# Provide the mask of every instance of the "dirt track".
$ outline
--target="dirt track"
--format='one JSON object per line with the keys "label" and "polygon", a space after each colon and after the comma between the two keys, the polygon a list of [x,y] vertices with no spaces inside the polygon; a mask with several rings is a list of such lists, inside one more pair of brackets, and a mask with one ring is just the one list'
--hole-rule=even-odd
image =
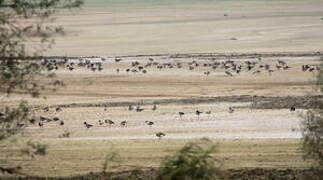
{"label": "dirt track", "polygon": [[105,103],[91,104],[83,103],[64,104],[60,105],[58,104],[50,107],[72,108],[83,107],[119,107],[133,105],[137,105],[138,103],[144,105],[151,105],[155,104],[162,105],[173,104],[182,105],[189,104],[193,105],[195,104],[212,103],[221,102],[242,103],[247,102],[252,103],[251,106],[245,107],[260,109],[284,109],[292,107],[304,109],[313,108],[317,108],[318,104],[317,103],[323,100],[323,95],[311,96],[296,96],[278,97],[250,96],[246,95],[244,96],[234,96],[214,97],[178,99],[173,99],[151,100],[147,99],[147,100],[136,102],[117,102]]}

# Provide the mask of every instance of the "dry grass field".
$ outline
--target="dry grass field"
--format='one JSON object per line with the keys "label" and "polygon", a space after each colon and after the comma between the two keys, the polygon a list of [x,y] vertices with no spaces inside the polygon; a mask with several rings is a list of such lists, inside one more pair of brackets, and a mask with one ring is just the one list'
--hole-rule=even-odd
{"label": "dry grass field", "polygon": [[[67,85],[56,92],[44,92],[45,98],[34,99],[17,93],[10,97],[1,96],[1,102],[12,106],[23,100],[27,100],[36,110],[37,123],[27,125],[21,139],[41,142],[48,145],[48,155],[32,159],[19,156],[19,149],[9,142],[1,142],[0,165],[20,165],[24,166],[23,172],[33,175],[54,177],[78,175],[100,171],[106,155],[116,151],[121,155],[120,171],[134,167],[158,167],[162,158],[174,152],[185,144],[206,137],[218,144],[218,155],[225,169],[234,168],[306,168],[310,166],[310,161],[303,161],[300,146],[301,131],[300,130],[301,116],[309,106],[303,99],[317,95],[314,90],[314,78],[320,63],[323,37],[321,33],[323,26],[323,2],[318,0],[300,1],[296,0],[276,1],[231,1],[211,0],[201,1],[193,0],[157,1],[141,0],[136,3],[131,0],[111,1],[88,0],[81,12],[75,12],[71,15],[64,12],[58,15],[56,23],[64,25],[67,33],[64,37],[57,37],[55,47],[45,55],[66,56],[77,56],[81,59],[102,63],[103,70],[93,72],[89,68],[78,66],[79,60],[71,60],[55,71],[57,78],[64,81]],[[43,128],[37,125],[39,116],[50,118],[59,117],[59,121],[44,122]],[[223,64],[230,61],[243,68],[239,74],[231,66],[227,70]],[[129,111],[129,105],[142,108],[142,112]],[[303,64],[315,68],[312,72],[302,70]],[[137,68],[150,63],[157,64],[144,67],[146,74]],[[256,64],[251,70],[247,70],[248,61]],[[74,70],[70,71],[66,65],[75,62]],[[71,133],[69,138],[60,138],[65,131]],[[160,131],[167,135],[160,139],[155,136]],[[111,119],[115,124],[99,123]],[[90,129],[85,127],[84,122],[93,125]],[[55,112],[56,107],[61,107],[63,111]],[[150,126],[144,121],[151,121],[155,124]],[[296,106],[296,111],[289,111],[292,106]],[[43,107],[49,107],[49,112],[44,112]],[[200,116],[196,115],[197,110],[203,112]],[[220,63],[214,70],[212,64]],[[64,126],[59,125],[60,120],[64,120]],[[122,121],[128,122],[125,126],[120,125]],[[115,61],[116,56],[120,57],[120,62]],[[92,55],[97,57],[79,57]],[[135,62],[141,64],[132,67]],[[228,75],[226,71],[231,72],[233,76]],[[152,109],[155,103],[158,109]],[[286,69],[276,67],[283,65]],[[180,117],[179,112],[186,113]],[[282,65],[279,60],[287,64]],[[132,72],[135,68],[139,72]]]}

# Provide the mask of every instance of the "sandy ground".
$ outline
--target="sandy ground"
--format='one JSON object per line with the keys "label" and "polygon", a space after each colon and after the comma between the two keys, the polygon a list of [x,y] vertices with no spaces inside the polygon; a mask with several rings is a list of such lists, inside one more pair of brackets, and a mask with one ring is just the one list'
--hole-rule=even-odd
{"label": "sandy ground", "polygon": [[[126,108],[109,108],[108,112],[104,112],[102,108],[74,108],[54,115],[62,118],[66,122],[64,128],[59,128],[57,123],[51,123],[45,124],[45,127],[40,129],[38,126],[28,128],[24,135],[47,140],[56,140],[58,135],[64,130],[68,130],[72,133],[71,137],[63,140],[102,140],[125,139],[156,139],[155,133],[162,132],[166,133],[165,139],[194,139],[206,137],[209,138],[226,138],[230,139],[245,138],[247,139],[278,138],[284,139],[289,138],[301,138],[300,127],[301,117],[299,116],[303,111],[291,112],[287,109],[279,110],[260,110],[238,109],[233,113],[226,112],[229,107],[238,105],[235,103],[218,103],[216,104],[210,104],[190,106],[177,106],[172,105],[166,106],[160,106],[154,113],[150,108],[152,107],[143,106],[145,112],[127,112]],[[99,125],[98,120],[110,119],[114,121],[117,125]],[[194,114],[196,109],[204,112],[212,110],[212,115],[205,114],[198,117]],[[84,120],[95,126],[87,130],[83,124]],[[147,120],[152,121],[156,124],[150,127],[144,123]],[[186,113],[181,119],[177,113],[182,110]],[[126,127],[121,127],[120,122],[126,120],[128,123]]]}
{"label": "sandy ground", "polygon": [[[65,37],[57,37],[55,48],[49,51],[46,55],[81,55],[85,56],[94,55],[131,55],[144,54],[208,52],[245,52],[322,51],[321,43],[323,39],[321,35],[323,10],[322,1],[318,0],[302,1],[295,0],[275,1],[220,1],[200,1],[196,0],[190,1],[167,1],[163,4],[156,4],[151,1],[141,1],[137,5],[124,0],[101,2],[88,0],[82,10],[75,10],[71,13],[64,13],[57,17],[56,23],[64,26],[67,33]],[[234,37],[238,40],[229,40]]]}

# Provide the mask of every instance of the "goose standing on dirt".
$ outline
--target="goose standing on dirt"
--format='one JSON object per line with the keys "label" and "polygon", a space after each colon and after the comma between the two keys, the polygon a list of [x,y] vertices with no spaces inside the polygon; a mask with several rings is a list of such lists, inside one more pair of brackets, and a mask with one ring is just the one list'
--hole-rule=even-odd
{"label": "goose standing on dirt", "polygon": [[166,136],[166,134],[161,132],[157,132],[159,133],[154,134],[160,139],[165,136]]}
{"label": "goose standing on dirt", "polygon": [[31,124],[35,124],[36,120],[34,119],[29,119],[29,121]]}
{"label": "goose standing on dirt", "polygon": [[43,122],[39,122],[38,125],[41,129],[43,126]]}
{"label": "goose standing on dirt", "polygon": [[85,128],[90,128],[94,126],[90,124],[89,124],[86,122],[82,123],[87,127]]}
{"label": "goose standing on dirt", "polygon": [[49,107],[47,107],[43,108],[44,113],[45,112],[48,112],[49,111]]}
{"label": "goose standing on dirt", "polygon": [[195,111],[197,112],[195,112],[197,116],[198,120],[201,113],[202,115],[202,112],[198,110]]}
{"label": "goose standing on dirt", "polygon": [[127,125],[127,121],[123,121],[119,124],[122,126],[126,126]]}
{"label": "goose standing on dirt", "polygon": [[136,108],[136,112],[141,112],[145,109],[139,107],[141,106],[139,104]]}
{"label": "goose standing on dirt", "polygon": [[182,112],[177,113],[179,114],[179,115],[181,119],[183,115],[186,115],[184,114],[186,113]]}
{"label": "goose standing on dirt", "polygon": [[227,75],[232,77],[233,75],[231,72],[227,71],[224,72],[227,74]]}
{"label": "goose standing on dirt", "polygon": [[130,111],[134,110],[133,109],[132,105],[129,105],[128,110]]}
{"label": "goose standing on dirt", "polygon": [[98,122],[101,127],[104,123],[103,121],[99,120],[99,122]]}
{"label": "goose standing on dirt", "polygon": [[57,112],[59,112],[63,110],[59,107],[58,107],[54,110]]}
{"label": "goose standing on dirt", "polygon": [[207,76],[210,75],[210,71],[207,71],[203,73]]}
{"label": "goose standing on dirt", "polygon": [[107,119],[106,121],[105,119],[105,123],[111,125],[116,124],[111,120]]}
{"label": "goose standing on dirt", "polygon": [[39,117],[40,121],[44,121],[48,120],[48,118],[41,116],[40,115],[40,119]]}
{"label": "goose standing on dirt", "polygon": [[153,111],[157,110],[157,106],[158,105],[154,104],[152,109]]}
{"label": "goose standing on dirt", "polygon": [[154,125],[154,122],[150,121],[145,121],[146,124],[150,126]]}
{"label": "goose standing on dirt", "polygon": [[19,123],[16,124],[16,128],[21,129],[26,127],[25,124],[17,122]]}

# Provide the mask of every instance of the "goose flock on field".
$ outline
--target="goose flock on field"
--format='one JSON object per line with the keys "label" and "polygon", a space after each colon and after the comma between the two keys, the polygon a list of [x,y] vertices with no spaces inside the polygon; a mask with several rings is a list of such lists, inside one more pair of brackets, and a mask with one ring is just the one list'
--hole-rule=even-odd
{"label": "goose flock on field", "polygon": [[[159,62],[152,58],[148,58],[148,61],[132,60],[128,63],[128,67],[124,67],[124,69],[116,68],[116,73],[121,73],[123,72],[127,74],[131,73],[134,74],[146,74],[150,71],[158,70],[156,71],[171,69],[183,69],[187,68],[188,71],[192,71],[197,70],[201,68],[204,70],[203,75],[209,76],[213,73],[217,71],[223,72],[225,76],[232,77],[236,76],[243,72],[248,72],[252,75],[255,75],[263,73],[271,75],[275,72],[287,70],[293,68],[287,64],[286,61],[280,60],[279,59],[273,64],[264,63],[266,61],[259,57],[255,60],[236,61],[230,60],[222,60],[220,61],[215,58],[213,58],[206,60],[199,60],[201,61],[194,60],[187,62],[180,62],[176,61],[172,62]],[[72,59],[70,60],[66,58],[64,59],[46,59],[41,61],[41,65],[47,68],[48,70],[53,71],[61,69],[65,69],[69,71],[74,71],[77,69],[84,68],[89,70],[93,72],[100,72],[104,70],[103,63],[108,60],[105,58],[100,58],[99,62],[94,62],[89,59],[84,58]],[[300,67],[303,72],[314,72],[320,70],[320,66],[316,65],[305,64]],[[115,63],[123,62],[123,59],[121,58],[115,58]]]}
{"label": "goose flock on field", "polygon": [[[280,71],[286,71],[293,68],[288,65],[286,61],[280,60],[273,61],[275,64],[269,64],[259,57],[254,60],[237,61],[229,60],[224,60],[220,61],[215,58],[199,61],[193,60],[186,62],[180,62],[176,61],[170,62],[158,62],[153,58],[149,57],[146,61],[133,60],[124,62],[128,62],[128,67],[123,67],[123,70],[119,67],[114,71],[117,73],[136,74],[140,73],[145,74],[155,70],[160,71],[170,69],[185,69],[189,71],[193,71],[202,68],[204,76],[209,76],[218,70],[223,73],[223,76],[231,77],[235,77],[244,72],[248,72],[252,75],[265,74],[271,75],[275,72]],[[108,60],[105,58],[100,58],[100,61],[95,62],[87,58],[67,59],[69,58],[51,58],[40,61],[40,64],[50,71],[65,70],[73,72],[80,68],[89,70],[93,72],[103,72],[109,65],[105,66],[102,64]],[[39,116],[39,118],[33,118],[29,119],[29,124],[37,124],[41,129],[48,123],[57,123],[57,125],[63,127],[65,124],[64,120],[59,118],[58,116],[52,117]],[[127,127],[128,121],[115,122],[110,119],[103,119],[105,120],[100,120],[96,123],[84,121],[83,126],[88,129],[98,126],[115,126],[119,124],[122,127]],[[315,65],[305,64],[301,66],[301,72],[316,72],[320,70],[320,65]],[[139,104],[137,105],[128,105],[128,111],[140,112],[147,111]],[[53,108],[47,107],[42,108],[42,113],[48,113],[53,110],[57,114],[63,110],[62,107],[57,107]],[[203,112],[199,110],[195,110],[195,114],[198,120],[202,113],[210,115],[212,111],[207,111]],[[152,121],[143,121],[148,126],[154,126],[157,124]],[[166,136],[164,132],[159,132],[154,135],[159,138]],[[185,112],[178,112],[179,119],[182,120],[185,115]],[[23,123],[17,123],[16,128],[23,128],[27,125]],[[114,63],[119,63],[125,60],[121,58],[114,58]],[[158,108],[155,103],[150,110],[157,112]],[[228,112],[232,114],[236,111],[233,107],[229,107]],[[5,114],[0,112],[0,120],[5,118]],[[291,107],[289,111],[295,111],[296,107]],[[104,107],[104,111],[107,111],[107,107]]]}
{"label": "goose flock on field", "polygon": [[[57,117],[51,117],[39,116],[39,118],[35,118],[29,119],[29,123],[33,125],[35,125],[38,120],[38,127],[43,128],[47,123],[51,123],[55,122],[60,126],[64,126],[65,122],[59,118]],[[96,123],[90,123],[86,121],[83,122],[83,126],[87,129],[93,128],[96,127],[103,127],[107,126],[109,127],[118,124],[110,119],[106,119],[104,120],[100,120]],[[167,135],[163,132],[159,132],[154,135],[160,139],[165,136]],[[14,128],[20,128],[18,129],[24,128],[28,125],[27,124],[21,123],[17,123],[16,127]],[[148,126],[154,126],[156,123],[152,121],[147,121],[147,120],[143,122]],[[50,107],[46,107],[42,108],[43,113],[50,113],[51,109]],[[197,120],[199,120],[200,115],[204,113],[204,112],[200,111],[201,110],[196,110],[195,113],[197,117]],[[121,127],[126,127],[128,122],[128,121],[124,120],[119,123]],[[235,112],[235,110],[233,107],[229,107],[227,112],[231,114]],[[179,115],[180,120],[184,120],[181,118],[186,114],[183,112],[178,112],[178,117]],[[157,106],[155,103],[151,109],[153,111],[157,110]],[[5,114],[0,112],[0,120],[4,118],[5,118]],[[55,112],[59,112],[63,109],[59,107],[54,109]],[[296,111],[296,107],[292,106],[291,108],[290,106],[290,111]],[[205,113],[206,114],[210,115],[212,111],[205,111]],[[137,107],[139,106],[140,107],[138,104]],[[131,107],[133,106],[128,106]]]}

